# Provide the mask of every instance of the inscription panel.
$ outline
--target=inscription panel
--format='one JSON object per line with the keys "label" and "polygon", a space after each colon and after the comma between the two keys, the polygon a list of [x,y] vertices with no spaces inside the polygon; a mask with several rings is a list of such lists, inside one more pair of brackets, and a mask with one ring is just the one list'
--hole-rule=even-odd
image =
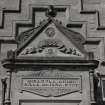
{"label": "inscription panel", "polygon": [[47,71],[49,72],[49,76],[47,72],[45,73],[44,72],[44,76],[42,73],[42,76],[38,75],[40,76],[35,75],[39,73],[37,72],[34,76],[34,77],[31,76],[22,78],[22,90],[37,94],[43,96],[59,96],[67,94],[74,92],[82,91],[81,90],[81,76],[71,76],[73,75],[62,73],[61,75],[61,71],[59,71],[59,75],[55,74],[55,71],[52,72],[52,70],[50,75],[50,71]]}

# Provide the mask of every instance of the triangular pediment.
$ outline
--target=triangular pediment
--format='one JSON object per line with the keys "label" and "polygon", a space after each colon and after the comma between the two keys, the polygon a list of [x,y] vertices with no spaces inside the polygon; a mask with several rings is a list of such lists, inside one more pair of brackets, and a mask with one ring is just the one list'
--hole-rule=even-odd
{"label": "triangular pediment", "polygon": [[[53,21],[46,25],[45,25],[44,29],[40,29],[40,33],[35,37],[29,40],[30,41],[26,43],[28,43],[27,46],[24,47],[18,55],[20,57],[65,57],[80,58],[84,58],[86,53],[81,43],[79,43],[74,39],[78,39],[77,38],[75,35],[78,33],[73,32],[63,27],[62,24],[57,21],[53,20]],[[31,36],[33,36],[38,33],[35,33]],[[78,34],[77,36],[79,36]]]}

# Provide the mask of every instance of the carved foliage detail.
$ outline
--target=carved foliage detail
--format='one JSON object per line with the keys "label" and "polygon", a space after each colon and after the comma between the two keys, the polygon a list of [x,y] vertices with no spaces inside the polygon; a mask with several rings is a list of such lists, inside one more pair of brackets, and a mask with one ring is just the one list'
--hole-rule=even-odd
{"label": "carved foliage detail", "polygon": [[41,41],[40,41],[37,46],[38,47],[34,47],[26,49],[27,50],[23,53],[21,54],[24,55],[31,54],[42,53],[44,49],[48,48],[52,48],[50,49],[55,48],[59,50],[59,51],[65,54],[76,55],[77,56],[81,56],[81,54],[77,52],[78,51],[74,48],[67,48],[65,44],[60,40],[56,39],[46,39]]}

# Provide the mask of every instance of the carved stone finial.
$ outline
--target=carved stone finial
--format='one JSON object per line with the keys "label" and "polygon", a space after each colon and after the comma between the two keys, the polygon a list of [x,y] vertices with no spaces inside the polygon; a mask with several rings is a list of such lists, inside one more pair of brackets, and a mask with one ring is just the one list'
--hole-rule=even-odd
{"label": "carved stone finial", "polygon": [[7,58],[9,59],[13,59],[15,56],[15,52],[11,50],[10,49],[7,53]]}
{"label": "carved stone finial", "polygon": [[53,6],[54,5],[50,5],[47,10],[46,12],[46,16],[49,17],[55,17],[56,15],[56,11]]}
{"label": "carved stone finial", "polygon": [[2,77],[1,80],[2,83],[5,84],[7,79],[6,77]]}

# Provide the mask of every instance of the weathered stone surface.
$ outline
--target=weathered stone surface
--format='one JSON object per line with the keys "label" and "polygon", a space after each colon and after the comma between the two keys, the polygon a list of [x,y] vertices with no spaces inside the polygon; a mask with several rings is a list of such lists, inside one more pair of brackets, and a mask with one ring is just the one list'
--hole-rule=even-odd
{"label": "weathered stone surface", "polygon": [[[97,69],[100,73],[105,75],[105,67],[102,65],[101,64],[102,61],[105,61],[105,0],[0,0],[0,60],[1,60],[6,57],[7,53],[7,51],[11,49],[15,50],[17,47],[16,43],[14,43],[15,38],[22,32],[26,31],[31,28],[38,26],[40,22],[44,19],[46,19],[45,12],[44,10],[43,12],[43,8],[45,8],[49,5],[55,5],[56,7],[63,8],[69,7],[70,9],[68,10],[69,16],[66,14],[67,10],[59,12],[58,13],[56,18],[61,21],[62,21],[62,24],[66,26],[66,24],[74,24],[70,26],[72,27],[68,27],[72,30],[74,30],[82,34],[85,38],[86,42],[84,45],[86,48],[87,52],[93,52],[94,54],[94,58],[95,60],[99,60],[99,66]],[[6,75],[6,69],[4,69],[0,62],[0,78]],[[21,93],[17,92],[19,91],[18,88],[15,94],[13,90],[12,93],[12,97],[16,94],[20,96],[21,96]],[[0,102],[1,100],[1,94],[2,90],[1,81],[0,83]],[[89,84],[84,83],[84,84],[83,88],[88,92],[88,88],[85,89],[85,85],[88,87]],[[29,94],[30,97],[31,95],[28,93],[24,93],[22,96]],[[83,96],[87,94],[89,95],[89,93],[84,93],[83,92]],[[88,79],[88,74],[86,73],[83,74],[87,76]],[[84,98],[85,101],[86,99],[86,97],[82,97]],[[80,27],[77,27],[78,23]],[[84,77],[85,80],[82,81],[84,81],[87,79]],[[13,89],[15,88],[13,87],[12,87]],[[34,100],[34,96],[31,97],[33,97]],[[64,17],[67,16],[69,17]]]}
{"label": "weathered stone surface", "polygon": [[102,2],[102,0],[83,0],[84,3],[89,4],[98,4]]}

